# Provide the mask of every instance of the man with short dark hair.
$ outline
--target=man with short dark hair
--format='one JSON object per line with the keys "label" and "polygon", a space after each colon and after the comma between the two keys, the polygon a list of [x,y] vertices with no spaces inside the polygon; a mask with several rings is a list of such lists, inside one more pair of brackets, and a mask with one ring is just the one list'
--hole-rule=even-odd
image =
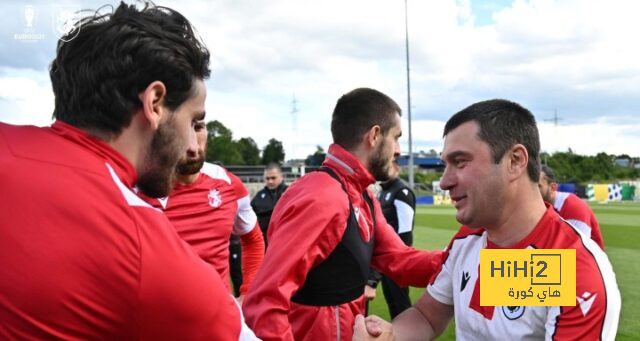
{"label": "man with short dark hair", "polygon": [[241,259],[244,282],[238,289],[239,301],[241,301],[262,262],[264,251],[264,245],[256,216],[249,204],[249,194],[242,181],[222,166],[205,161],[207,138],[207,130],[204,121],[199,121],[196,125],[197,149],[187,151],[176,167],[176,175],[173,188],[167,197],[161,198],[151,198],[141,195],[144,200],[157,209],[162,210],[172,223],[181,238],[189,244],[203,260],[212,266],[219,273],[230,293],[234,293],[229,285],[230,269],[230,235],[238,236],[242,247]]}
{"label": "man with short dark hair", "polygon": [[[456,338],[466,340],[542,340],[614,340],[620,313],[621,299],[613,270],[605,253],[590,239],[560,218],[551,206],[544,204],[538,188],[540,143],[535,119],[529,111],[516,103],[504,100],[490,100],[473,104],[452,116],[445,125],[442,158],[446,166],[440,184],[443,190],[448,190],[456,209],[456,219],[463,225],[447,247],[445,259],[440,270],[432,277],[425,293],[413,306],[393,320],[392,332],[398,340],[433,339],[444,331],[451,317],[455,315]],[[480,282],[479,271],[480,249],[522,249],[576,249],[576,306],[543,306],[509,307],[481,306],[480,301]],[[391,332],[388,323],[375,316],[365,318],[358,317],[353,340],[357,341],[368,338],[367,332],[378,336],[382,331]]]}
{"label": "man with short dark hair", "polygon": [[592,239],[604,250],[604,243],[599,224],[593,212],[585,202],[572,193],[557,191],[558,187],[558,183],[553,169],[546,165],[542,165],[540,180],[538,184],[543,198],[547,202],[551,204],[562,217]]}
{"label": "man with short dark hair", "polygon": [[176,164],[185,151],[196,149],[195,124],[204,118],[205,86],[203,80],[209,76],[209,52],[196,37],[188,20],[176,11],[147,4],[141,9],[121,3],[112,14],[87,16],[58,42],[56,59],[51,63],[50,73],[55,100],[54,121],[51,127],[16,126],[0,123],[0,181],[3,191],[0,202],[3,212],[0,227],[0,339],[77,339],[118,340],[201,339],[234,340],[253,335],[243,324],[241,314],[233,298],[229,295],[216,271],[204,263],[178,236],[165,216],[138,198],[132,190],[135,183],[146,195],[158,197],[169,193]]}
{"label": "man with short dark hair", "polygon": [[257,216],[263,235],[265,241],[265,245],[267,245],[267,232],[273,210],[276,204],[288,186],[284,183],[284,179],[281,167],[278,163],[271,163],[266,166],[264,171],[265,187],[258,192],[256,194],[251,201],[251,205]]}
{"label": "man with short dark hair", "polygon": [[374,89],[360,88],[343,95],[337,102],[332,119],[331,127],[334,143],[329,148],[325,161],[319,171],[309,173],[292,184],[284,194],[274,210],[268,233],[270,244],[263,263],[247,296],[243,307],[249,324],[263,340],[341,340],[351,337],[355,315],[364,311],[364,290],[370,267],[387,275],[402,285],[424,286],[441,261],[442,251],[419,251],[405,245],[387,224],[378,203],[367,188],[377,180],[388,180],[394,158],[400,154],[398,140],[401,135],[400,108],[391,98]]}

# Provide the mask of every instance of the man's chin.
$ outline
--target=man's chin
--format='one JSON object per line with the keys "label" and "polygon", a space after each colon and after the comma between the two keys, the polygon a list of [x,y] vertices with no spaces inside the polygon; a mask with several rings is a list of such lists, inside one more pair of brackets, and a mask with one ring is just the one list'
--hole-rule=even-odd
{"label": "man's chin", "polygon": [[186,176],[195,174],[199,172],[202,168],[204,163],[204,161],[198,161],[194,162],[191,162],[179,164],[176,167],[176,172],[180,175]]}
{"label": "man's chin", "polygon": [[139,179],[137,185],[138,189],[145,195],[152,198],[160,198],[168,196],[172,188],[173,180],[175,176],[175,172],[171,172],[171,174],[158,174],[142,175]]}

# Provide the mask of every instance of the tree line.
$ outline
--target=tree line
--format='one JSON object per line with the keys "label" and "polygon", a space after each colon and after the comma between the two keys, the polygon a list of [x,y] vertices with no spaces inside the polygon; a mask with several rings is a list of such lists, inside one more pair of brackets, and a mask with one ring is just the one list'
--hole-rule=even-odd
{"label": "tree line", "polygon": [[[636,179],[640,178],[640,169],[632,167],[625,167],[614,164],[616,159],[632,159],[627,155],[615,155],[602,152],[592,156],[575,154],[571,149],[565,152],[556,152],[552,154],[542,152],[540,156],[541,162],[553,168],[560,182],[571,182],[581,184]],[[210,162],[218,161],[226,165],[265,165],[271,162],[282,163],[285,159],[285,152],[281,141],[271,138],[261,150],[250,136],[234,140],[231,130],[216,120],[207,123],[208,134],[206,160]],[[306,157],[305,164],[309,166],[320,166],[327,153],[318,145],[315,152]],[[415,182],[429,184],[433,181],[439,180],[442,174],[442,169],[438,171],[424,174],[419,172],[415,173]]]}
{"label": "tree line", "polygon": [[[634,180],[640,178],[640,169],[631,167],[625,167],[614,164],[616,159],[632,159],[627,155],[619,155],[609,154],[602,152],[592,156],[575,154],[573,151],[569,150],[565,152],[556,152],[552,154],[542,152],[540,156],[541,162],[554,169],[558,181],[564,183],[573,183],[585,185],[589,183],[607,183],[625,180]],[[421,173],[419,172],[415,174],[415,182],[429,184],[433,181],[438,181],[442,175],[442,170],[429,173]],[[402,174],[405,178],[407,174]]]}
{"label": "tree line", "polygon": [[594,156],[590,156],[575,154],[570,149],[565,152],[558,152],[551,154],[545,152],[541,153],[541,162],[554,169],[556,176],[560,182],[569,182],[582,184],[636,179],[640,178],[640,169],[631,167],[625,167],[616,165],[614,161],[621,158],[630,159],[628,155],[620,155],[608,154],[603,152],[599,153]]}
{"label": "tree line", "polygon": [[220,162],[225,165],[266,165],[272,162],[281,163],[285,160],[285,154],[282,142],[274,138],[270,139],[265,147],[260,149],[251,137],[245,137],[235,140],[231,130],[216,120],[206,123],[208,133],[207,142],[207,147],[205,159],[209,162]]}

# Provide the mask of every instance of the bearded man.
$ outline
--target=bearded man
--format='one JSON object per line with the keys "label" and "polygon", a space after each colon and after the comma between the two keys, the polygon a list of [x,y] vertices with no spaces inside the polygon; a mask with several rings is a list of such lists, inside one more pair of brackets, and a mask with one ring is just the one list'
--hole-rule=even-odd
{"label": "bearded man", "polygon": [[401,136],[400,109],[391,98],[374,89],[358,88],[339,98],[333,113],[331,127],[334,143],[330,147],[320,170],[306,175],[292,184],[280,200],[273,213],[268,233],[269,247],[263,263],[248,294],[243,307],[248,323],[262,340],[332,340],[349,339],[352,335],[355,316],[364,312],[364,291],[370,267],[388,276],[402,286],[425,286],[441,262],[442,251],[419,251],[405,245],[384,218],[380,205],[367,187],[377,181],[389,180],[394,160],[400,153],[398,140]]}

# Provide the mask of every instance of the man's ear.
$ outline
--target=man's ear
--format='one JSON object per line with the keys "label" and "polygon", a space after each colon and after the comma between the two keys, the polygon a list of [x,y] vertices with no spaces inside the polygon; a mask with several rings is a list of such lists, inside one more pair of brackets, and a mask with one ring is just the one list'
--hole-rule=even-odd
{"label": "man's ear", "polygon": [[164,116],[168,114],[165,106],[166,88],[163,82],[159,81],[154,81],[148,85],[146,89],[138,95],[142,104],[141,110],[144,118],[149,124],[151,128],[155,131],[162,120]]}
{"label": "man's ear", "polygon": [[525,146],[521,144],[516,144],[507,151],[507,156],[508,174],[509,180],[514,180],[520,177],[524,172],[526,175],[529,157]]}
{"label": "man's ear", "polygon": [[558,183],[554,181],[555,182],[550,182],[550,186],[552,190],[553,191],[555,191],[553,192],[557,191],[558,187]]}
{"label": "man's ear", "polygon": [[379,125],[374,125],[365,133],[364,138],[365,143],[367,147],[372,148],[376,145],[377,141],[382,138],[381,129]]}

